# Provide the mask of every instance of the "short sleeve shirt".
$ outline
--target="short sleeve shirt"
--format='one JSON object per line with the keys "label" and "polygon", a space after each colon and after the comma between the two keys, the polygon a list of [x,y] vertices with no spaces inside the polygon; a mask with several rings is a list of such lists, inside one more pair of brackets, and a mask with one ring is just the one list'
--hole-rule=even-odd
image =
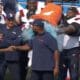
{"label": "short sleeve shirt", "polygon": [[[21,31],[19,26],[15,26],[11,29],[7,29],[6,26],[7,25],[1,25],[1,28],[0,29],[4,35],[4,44],[3,42],[2,46],[7,47],[11,46],[12,45],[16,45],[14,46],[21,45],[21,43],[22,39],[20,35],[21,35]],[[13,51],[15,52],[7,52],[5,55],[5,59],[9,61],[14,61],[19,60],[20,56],[20,53],[17,51]]]}
{"label": "short sleeve shirt", "polygon": [[39,36],[37,36],[31,40],[29,41],[29,45],[33,50],[32,63],[32,70],[37,70],[44,71],[42,70],[47,71],[52,71],[54,66],[54,61],[53,57],[55,49],[56,50],[58,50],[57,43],[56,39],[52,37],[49,33],[45,32]]}

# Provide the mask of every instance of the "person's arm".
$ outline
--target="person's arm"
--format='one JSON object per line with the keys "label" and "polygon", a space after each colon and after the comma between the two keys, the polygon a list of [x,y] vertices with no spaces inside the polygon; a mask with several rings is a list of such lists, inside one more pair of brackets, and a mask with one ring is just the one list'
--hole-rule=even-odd
{"label": "person's arm", "polygon": [[75,32],[76,30],[73,25],[68,25],[68,27],[63,27],[58,29],[60,30],[56,31],[60,34],[66,33],[67,34],[71,34]]}
{"label": "person's arm", "polygon": [[68,27],[61,28],[63,29],[65,33],[74,33],[75,31],[75,29],[73,25],[68,25]]}
{"label": "person's arm", "polygon": [[31,49],[31,47],[27,44],[25,44],[21,46],[15,46],[14,49],[17,50],[26,51]]}
{"label": "person's arm", "polygon": [[55,77],[58,76],[59,72],[59,54],[58,50],[55,50],[54,55],[54,75]]}
{"label": "person's arm", "polygon": [[54,53],[54,55],[55,67],[59,67],[59,53],[57,49]]}
{"label": "person's arm", "polygon": [[6,52],[11,51],[7,48],[2,48],[1,47],[0,52]]}
{"label": "person's arm", "polygon": [[26,51],[31,49],[26,43],[25,45],[19,46],[11,46],[7,48],[2,48],[1,47],[0,52],[12,52],[16,50]]}
{"label": "person's arm", "polygon": [[16,22],[19,26],[21,23],[21,19],[20,12],[16,12],[15,19]]}

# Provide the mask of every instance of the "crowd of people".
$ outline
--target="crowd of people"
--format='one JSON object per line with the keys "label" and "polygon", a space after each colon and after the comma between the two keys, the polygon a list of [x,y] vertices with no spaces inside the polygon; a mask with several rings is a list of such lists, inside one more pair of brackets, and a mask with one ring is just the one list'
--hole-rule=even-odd
{"label": "crowd of people", "polygon": [[[15,8],[16,5],[14,5],[13,4],[14,8],[12,6],[11,8],[12,4],[5,4],[4,6],[4,2],[7,2],[6,0],[2,0],[0,3],[0,80],[4,80],[5,75],[7,68],[9,69],[11,76],[12,79],[10,80],[28,80],[28,78],[26,78],[27,73],[28,75],[28,70],[30,67],[31,71],[31,75],[29,80],[66,80],[67,72],[68,68],[70,72],[70,80],[79,80],[80,74],[80,32],[80,15],[76,7],[70,7],[65,15],[62,13],[56,17],[58,18],[57,25],[54,24],[54,25],[47,21],[48,20],[40,19],[39,17],[35,18],[34,15],[41,13],[41,12],[48,4],[49,3],[53,4],[53,0],[45,0],[44,5],[41,9],[37,10],[38,8],[37,1],[33,0],[27,0],[27,4],[26,8],[22,10],[22,9],[16,12]],[[51,18],[52,20],[56,20],[57,19]],[[60,5],[59,5],[60,7],[62,6]]]}

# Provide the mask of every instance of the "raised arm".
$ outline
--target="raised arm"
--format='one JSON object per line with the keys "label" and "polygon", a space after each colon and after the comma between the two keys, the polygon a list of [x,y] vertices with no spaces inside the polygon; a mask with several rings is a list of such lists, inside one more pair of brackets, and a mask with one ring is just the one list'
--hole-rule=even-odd
{"label": "raised arm", "polygon": [[67,34],[72,34],[76,32],[76,29],[74,23],[70,25],[69,25],[66,27],[59,28],[59,30],[57,32],[60,34],[66,33]]}

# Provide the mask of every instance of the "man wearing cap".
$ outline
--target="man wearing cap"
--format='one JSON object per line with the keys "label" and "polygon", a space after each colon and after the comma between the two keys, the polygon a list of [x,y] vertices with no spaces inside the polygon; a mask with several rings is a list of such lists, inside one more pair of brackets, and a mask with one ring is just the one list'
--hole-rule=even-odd
{"label": "man wearing cap", "polygon": [[[13,45],[21,45],[21,40],[22,42],[21,38],[20,33],[21,35],[21,30],[19,26],[15,25],[15,23],[14,16],[11,14],[9,14],[6,19],[6,24],[4,24],[0,26],[0,29],[4,35],[4,39],[3,39],[5,47],[1,47],[1,48],[5,48],[10,46]],[[20,58],[21,56],[19,51],[13,51],[15,52],[10,53],[12,52],[4,52],[5,56],[5,61],[3,65],[3,69],[2,67],[3,71],[3,75],[2,73],[3,78],[4,78],[7,67],[8,67],[9,70],[12,76],[12,80],[21,80],[20,64]]]}
{"label": "man wearing cap", "polygon": [[25,51],[33,49],[32,62],[32,69],[31,80],[56,80],[53,78],[57,77],[59,70],[59,55],[58,50],[57,43],[56,39],[51,36],[48,32],[45,32],[44,28],[44,24],[42,20],[33,20],[35,21],[31,23],[31,26],[33,30],[36,34],[36,36],[30,40],[25,45],[21,46],[12,46],[4,49],[0,49],[0,51],[9,51],[20,50]]}

